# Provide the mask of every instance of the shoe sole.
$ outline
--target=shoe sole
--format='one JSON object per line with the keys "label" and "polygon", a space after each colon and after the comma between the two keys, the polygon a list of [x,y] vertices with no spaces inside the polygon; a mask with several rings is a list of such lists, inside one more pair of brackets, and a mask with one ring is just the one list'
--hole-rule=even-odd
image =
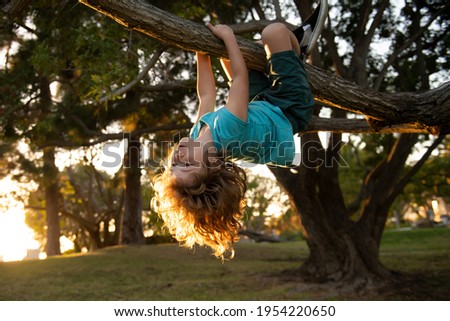
{"label": "shoe sole", "polygon": [[[328,5],[327,0],[321,0],[319,5],[320,5],[319,13],[318,15],[318,19],[316,23],[316,27],[312,32],[311,36],[308,43],[306,47],[305,55],[309,55],[314,48],[316,47],[318,38],[322,32],[328,12]],[[305,23],[307,22],[306,20]]]}

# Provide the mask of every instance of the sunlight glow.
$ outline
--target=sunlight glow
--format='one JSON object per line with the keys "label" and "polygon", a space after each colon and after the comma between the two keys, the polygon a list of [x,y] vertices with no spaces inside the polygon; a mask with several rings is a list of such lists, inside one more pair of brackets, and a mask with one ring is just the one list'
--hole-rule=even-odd
{"label": "sunlight glow", "polygon": [[17,207],[8,209],[6,212],[0,214],[0,257],[2,257],[3,261],[14,261],[21,260],[39,251],[40,244],[34,239],[34,233],[24,222],[24,214],[23,209]]}
{"label": "sunlight glow", "polygon": [[74,248],[74,244],[70,239],[63,235],[63,236],[60,237],[60,243],[61,253],[63,253],[67,251],[71,250]]}
{"label": "sunlight glow", "polygon": [[[40,243],[34,239],[34,232],[25,223],[25,213],[24,204],[15,199],[12,195],[19,195],[24,196],[18,183],[9,177],[5,177],[0,182],[0,261],[15,261],[24,259],[39,258]],[[28,187],[33,188],[33,184],[27,183]]]}

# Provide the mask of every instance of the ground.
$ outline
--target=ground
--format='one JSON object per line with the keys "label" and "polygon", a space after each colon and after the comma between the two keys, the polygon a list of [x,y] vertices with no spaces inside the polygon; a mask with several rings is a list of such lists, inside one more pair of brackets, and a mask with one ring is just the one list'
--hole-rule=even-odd
{"label": "ground", "polygon": [[314,284],[300,281],[293,273],[308,256],[308,249],[304,241],[273,244],[269,243],[254,243],[242,241],[237,244],[235,259],[223,263],[212,256],[208,249],[198,248],[193,251],[181,248],[176,244],[169,244],[138,246],[117,246],[85,254],[61,256],[40,261],[31,261],[0,263],[0,300],[201,300],[409,300],[448,300],[450,296],[450,229],[429,229],[406,231],[389,231],[385,233],[379,257],[387,267],[398,272],[391,282],[380,282],[365,288],[359,288],[351,284]]}

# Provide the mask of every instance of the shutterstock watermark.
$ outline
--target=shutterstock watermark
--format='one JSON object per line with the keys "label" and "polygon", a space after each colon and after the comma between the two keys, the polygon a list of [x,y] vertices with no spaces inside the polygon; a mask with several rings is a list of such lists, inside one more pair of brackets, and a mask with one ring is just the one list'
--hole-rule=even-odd
{"label": "shutterstock watermark", "polygon": [[[102,148],[101,166],[107,169],[120,167],[129,168],[138,166],[140,168],[154,168],[167,167],[176,160],[178,165],[185,163],[191,166],[211,166],[208,160],[215,159],[222,154],[217,150],[226,150],[226,159],[235,160],[243,167],[250,168],[257,166],[264,159],[278,160],[277,165],[267,162],[266,166],[274,166],[278,165],[295,168],[301,164],[305,168],[332,167],[350,167],[342,156],[341,151],[345,143],[341,141],[335,142],[331,139],[325,149],[319,141],[306,141],[301,144],[301,151],[297,153],[293,142],[279,142],[266,139],[262,142],[252,141],[231,141],[225,146],[215,144],[203,145],[199,142],[185,137],[180,139],[180,134],[175,135],[171,141],[135,140],[130,133],[124,133],[122,142],[107,143]],[[139,161],[132,161],[133,157],[124,157],[127,153],[137,155]],[[202,155],[200,160],[192,161],[195,155]],[[295,163],[290,164],[293,158]],[[282,163],[285,160],[288,164]]]}

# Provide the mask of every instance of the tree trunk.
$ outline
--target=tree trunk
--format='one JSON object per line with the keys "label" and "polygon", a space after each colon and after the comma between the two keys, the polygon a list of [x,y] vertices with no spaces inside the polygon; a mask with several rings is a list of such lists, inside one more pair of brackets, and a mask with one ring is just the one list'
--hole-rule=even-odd
{"label": "tree trunk", "polygon": [[[127,134],[127,148],[124,159],[123,167],[125,174],[124,209],[123,219],[122,224],[121,239],[120,243],[125,244],[145,244],[145,238],[143,233],[142,212],[141,185],[140,179],[141,177],[141,164],[140,160],[141,152],[141,144],[139,140],[139,136],[134,136]],[[130,90],[126,95],[125,102],[133,111],[135,106],[140,104],[140,94]],[[138,121],[128,121],[126,130],[133,129],[138,126]]]}
{"label": "tree trunk", "polygon": [[389,276],[390,272],[378,261],[378,247],[370,239],[364,230],[359,228],[358,224],[350,219],[340,189],[337,173],[340,165],[338,154],[340,147],[340,135],[331,135],[328,150],[323,149],[317,134],[302,135],[302,149],[301,154],[304,158],[298,168],[296,173],[280,168],[271,168],[273,173],[290,197],[293,208],[300,216],[304,236],[310,250],[310,254],[308,258],[300,268],[299,273],[305,280],[320,282],[345,282],[350,280],[367,283],[375,278]]}
{"label": "tree trunk", "polygon": [[397,196],[402,191],[396,189],[397,182],[400,180],[400,175],[405,165],[405,163],[413,147],[418,142],[418,136],[413,134],[402,134],[393,147],[388,157],[373,170],[365,180],[363,188],[363,201],[364,207],[362,216],[359,222],[359,227],[369,232],[368,236],[372,237],[378,248],[381,239],[388,213],[389,207]]}
{"label": "tree trunk", "polygon": [[[55,147],[47,147],[43,149],[43,176],[42,180],[45,190],[46,221],[47,229],[47,242],[45,247],[45,251],[48,256],[60,255],[60,233],[59,212],[60,208],[59,205],[60,197],[58,181],[58,176],[59,172],[55,164]],[[40,107],[44,115],[47,115],[50,111],[52,104],[52,98],[50,88],[50,81],[46,77],[41,75],[39,87],[40,87],[40,102],[39,100]]]}
{"label": "tree trunk", "polygon": [[127,152],[124,160],[125,180],[126,185],[125,189],[124,212],[122,228],[122,233],[121,244],[128,244],[133,243],[142,244],[146,242],[143,234],[142,213],[141,187],[140,180],[141,175],[140,162],[140,149],[141,145],[139,141],[129,137],[128,142]]}
{"label": "tree trunk", "polygon": [[46,217],[47,233],[47,240],[45,248],[45,251],[48,256],[60,255],[60,242],[59,240],[60,236],[59,213],[59,200],[58,171],[57,167],[55,165],[55,150],[51,147],[46,147],[44,151],[43,159],[44,163],[43,174],[44,175],[43,180],[45,191]]}
{"label": "tree trunk", "polygon": [[124,213],[123,209],[124,203],[124,196],[125,192],[123,192],[123,196],[121,198],[120,203],[121,205],[115,213],[114,216],[114,224],[115,228],[113,241],[115,245],[120,244],[122,239],[123,229],[123,217]]}

